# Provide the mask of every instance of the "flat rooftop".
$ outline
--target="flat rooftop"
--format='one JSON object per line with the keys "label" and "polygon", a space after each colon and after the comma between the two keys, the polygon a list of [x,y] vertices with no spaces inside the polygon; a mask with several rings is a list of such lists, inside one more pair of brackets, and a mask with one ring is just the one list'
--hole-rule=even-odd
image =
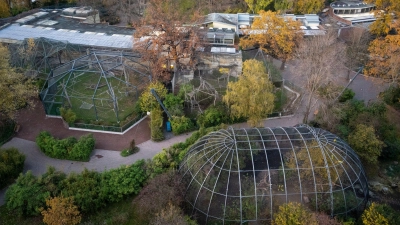
{"label": "flat rooftop", "polygon": [[112,26],[102,23],[92,24],[84,23],[84,18],[80,17],[67,17],[61,14],[61,10],[53,10],[51,11],[43,11],[25,17],[15,21],[7,26],[0,27],[0,42],[15,42],[22,41],[26,38],[35,38],[42,37],[62,41],[67,41],[72,44],[95,47],[101,47],[123,49],[131,49],[133,40],[132,36],[135,30],[131,28]]}

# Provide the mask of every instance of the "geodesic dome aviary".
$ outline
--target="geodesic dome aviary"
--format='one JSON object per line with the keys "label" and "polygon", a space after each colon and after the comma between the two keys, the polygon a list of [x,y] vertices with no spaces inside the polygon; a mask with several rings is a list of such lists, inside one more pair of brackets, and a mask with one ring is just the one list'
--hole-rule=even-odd
{"label": "geodesic dome aviary", "polygon": [[237,129],[230,128],[211,133],[203,137],[190,148],[180,166],[179,170],[182,176],[182,181],[186,186],[185,198],[191,209],[191,213],[203,224],[238,224],[253,221],[263,224],[270,222],[281,204],[292,202],[298,202],[314,211],[323,211],[331,215],[347,215],[358,212],[364,208],[368,198],[368,192],[367,179],[361,163],[355,152],[342,140],[337,136],[324,130],[303,125],[292,127]]}
{"label": "geodesic dome aviary", "polygon": [[72,109],[76,114],[78,119],[85,123],[90,123],[90,121],[104,121],[111,124],[117,124],[132,114],[135,110],[135,104],[140,94],[150,81],[150,77],[148,68],[140,63],[141,57],[132,53],[112,51],[93,51],[88,54],[55,68],[51,71],[40,94],[47,115],[60,115],[59,107],[67,107]]}

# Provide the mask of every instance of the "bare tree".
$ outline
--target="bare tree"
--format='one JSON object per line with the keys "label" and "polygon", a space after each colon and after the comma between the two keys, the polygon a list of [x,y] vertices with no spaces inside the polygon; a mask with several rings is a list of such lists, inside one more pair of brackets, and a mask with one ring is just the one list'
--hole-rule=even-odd
{"label": "bare tree", "polygon": [[368,47],[371,37],[369,33],[366,29],[357,27],[352,27],[342,31],[340,37],[343,41],[345,41],[347,45],[346,52],[347,57],[345,65],[346,65],[348,70],[347,77],[349,80],[351,71],[355,70],[366,63],[368,59]]}
{"label": "bare tree", "polygon": [[304,89],[308,91],[308,97],[303,122],[307,124],[312,101],[318,89],[327,84],[334,81],[337,76],[337,72],[344,68],[345,44],[338,41],[337,36],[333,31],[328,31],[326,35],[315,36],[307,39],[301,44],[296,53],[298,65],[293,68],[297,71],[293,71],[305,82],[303,85]]}

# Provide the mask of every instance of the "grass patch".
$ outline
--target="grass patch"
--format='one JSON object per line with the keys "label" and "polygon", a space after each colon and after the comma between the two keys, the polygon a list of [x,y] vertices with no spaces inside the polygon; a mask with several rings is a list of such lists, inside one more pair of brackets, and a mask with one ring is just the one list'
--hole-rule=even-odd
{"label": "grass patch", "polygon": [[[58,83],[48,90],[52,90],[56,93],[50,93],[45,101],[45,106],[48,114],[55,115],[59,115],[58,108],[63,107],[70,107],[77,117],[77,121],[84,123],[90,123],[93,121],[101,121],[106,126],[119,126],[119,121],[122,121],[134,113],[138,89],[132,85],[125,84],[123,76],[116,76],[107,78],[101,77],[99,73],[88,72],[86,73],[74,73],[58,81]],[[63,84],[67,84],[65,88],[67,95],[64,91]],[[118,110],[117,112],[113,109],[117,106]],[[112,96],[115,96],[114,101]]]}

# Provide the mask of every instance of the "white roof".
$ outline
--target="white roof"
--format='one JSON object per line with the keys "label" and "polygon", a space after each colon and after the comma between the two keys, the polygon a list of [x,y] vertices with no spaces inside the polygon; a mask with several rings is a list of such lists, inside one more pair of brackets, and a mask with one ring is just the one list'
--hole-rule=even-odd
{"label": "white roof", "polygon": [[125,49],[132,48],[133,44],[133,39],[131,35],[97,35],[97,33],[86,32],[84,33],[79,33],[78,31],[70,30],[56,30],[53,28],[49,28],[26,26],[21,26],[17,24],[14,24],[0,30],[0,39],[8,39],[17,40],[21,41],[27,38],[37,38],[42,37],[55,40],[62,41],[67,41],[72,44],[88,46],[100,47],[121,48]]}

